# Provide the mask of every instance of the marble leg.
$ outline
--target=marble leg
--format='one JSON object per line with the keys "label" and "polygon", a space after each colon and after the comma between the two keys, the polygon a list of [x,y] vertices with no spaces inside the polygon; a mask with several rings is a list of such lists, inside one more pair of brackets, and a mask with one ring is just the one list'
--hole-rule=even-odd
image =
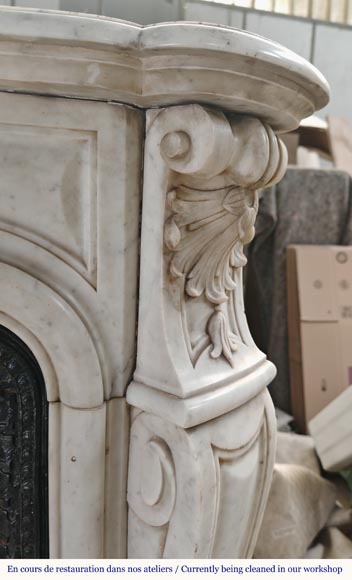
{"label": "marble leg", "polygon": [[286,150],[270,127],[253,118],[210,111],[198,104],[148,112],[143,195],[141,276],[137,366],[133,381],[127,392],[127,401],[134,407],[130,446],[128,490],[129,515],[128,554],[129,558],[228,558],[251,557],[267,497],[272,472],[275,435],[275,419],[266,387],[275,374],[275,368],[257,348],[250,335],[244,313],[242,293],[242,268],[246,262],[242,247],[252,239],[257,208],[257,189],[281,178],[286,166]]}
{"label": "marble leg", "polygon": [[130,506],[128,552],[129,558],[244,558],[252,556],[268,494],[274,458],[275,422],[271,399],[265,390],[246,404],[218,418],[191,429],[184,429],[153,415],[143,412],[138,415],[132,424],[130,455],[130,481],[128,499]]}

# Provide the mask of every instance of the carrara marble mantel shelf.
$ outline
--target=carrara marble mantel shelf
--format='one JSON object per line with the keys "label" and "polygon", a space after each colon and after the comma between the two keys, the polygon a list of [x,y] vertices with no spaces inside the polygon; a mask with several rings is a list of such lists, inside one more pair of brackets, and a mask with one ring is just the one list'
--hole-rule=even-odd
{"label": "carrara marble mantel shelf", "polygon": [[[238,30],[208,24],[170,23],[144,27],[107,18],[59,12],[0,7],[0,322],[28,346],[42,370],[49,407],[49,533],[50,557],[250,558],[267,498],[275,449],[275,419],[266,389],[276,370],[254,344],[247,327],[242,297],[243,246],[253,238],[258,189],[280,180],[284,173],[288,156],[277,134],[297,127],[300,120],[328,103],[328,84],[314,67],[290,51],[266,39]],[[139,240],[139,219],[142,201],[142,232]]]}

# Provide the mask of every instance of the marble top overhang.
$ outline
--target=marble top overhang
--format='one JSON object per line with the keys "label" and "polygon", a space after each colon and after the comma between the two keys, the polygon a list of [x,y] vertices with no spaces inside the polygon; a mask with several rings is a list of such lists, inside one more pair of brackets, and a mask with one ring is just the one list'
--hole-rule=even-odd
{"label": "marble top overhang", "polygon": [[56,11],[0,7],[0,90],[5,90],[121,102],[146,108],[196,102],[233,112],[255,115],[267,122],[278,132],[296,128],[301,120],[326,105],[329,99],[329,87],[325,79],[315,67],[291,51],[270,40],[248,32],[223,26],[185,22],[167,23],[145,26],[105,17]]}

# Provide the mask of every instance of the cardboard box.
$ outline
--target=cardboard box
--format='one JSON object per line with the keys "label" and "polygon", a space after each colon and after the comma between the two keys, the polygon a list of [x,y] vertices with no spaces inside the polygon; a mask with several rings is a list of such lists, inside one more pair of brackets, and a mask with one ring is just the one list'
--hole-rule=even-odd
{"label": "cardboard box", "polygon": [[332,157],[328,123],[316,115],[313,115],[301,121],[300,126],[294,131],[281,135],[280,136],[286,147],[288,154],[288,163],[302,167],[317,168],[332,164]]}
{"label": "cardboard box", "polygon": [[315,115],[314,115],[302,120],[297,131],[299,134],[299,145],[318,151],[327,158],[331,158],[331,146],[328,131],[328,123],[323,119]]}
{"label": "cardboard box", "polygon": [[317,453],[325,470],[330,471],[338,471],[352,466],[352,386],[350,386],[322,411],[309,422],[309,430],[313,438]]}
{"label": "cardboard box", "polygon": [[292,413],[301,432],[306,433],[309,420],[322,410],[352,383],[352,247],[334,246],[300,246],[288,246],[287,254],[288,322],[291,394],[292,402]]}

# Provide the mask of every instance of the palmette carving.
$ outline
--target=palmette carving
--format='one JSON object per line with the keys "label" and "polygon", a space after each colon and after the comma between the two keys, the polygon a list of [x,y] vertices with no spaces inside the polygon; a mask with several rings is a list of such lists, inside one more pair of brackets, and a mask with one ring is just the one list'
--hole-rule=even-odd
{"label": "palmette carving", "polygon": [[[235,271],[247,263],[242,247],[253,239],[258,203],[257,189],[280,179],[286,166],[286,156],[284,147],[269,127],[255,119],[243,117],[233,117],[229,120],[223,115],[205,110],[195,105],[194,109],[208,134],[202,135],[207,144],[200,142],[199,127],[191,126],[190,131],[173,131],[163,136],[160,145],[162,156],[173,171],[170,180],[175,186],[168,191],[166,198],[166,218],[164,228],[164,243],[168,252],[167,270],[170,280],[183,279],[184,294],[196,301],[202,294],[213,309],[206,326],[207,341],[202,338],[189,352],[193,365],[210,342],[211,348],[209,354],[212,359],[222,357],[233,367],[235,363],[233,355],[242,339],[231,324],[226,304],[229,300],[231,292],[236,292]],[[199,158],[199,151],[193,151],[197,145],[206,158],[206,166]],[[173,113],[169,111],[171,125],[174,121]],[[190,337],[186,336],[187,345],[192,343]],[[187,334],[187,323],[182,326]]]}
{"label": "palmette carving", "polygon": [[232,354],[237,348],[235,333],[231,329],[226,312],[221,309],[220,305],[228,301],[230,291],[234,291],[236,287],[232,270],[246,265],[246,258],[243,252],[243,245],[252,240],[254,233],[254,225],[258,204],[256,191],[247,192],[244,188],[231,186],[220,190],[200,191],[181,186],[168,194],[168,203],[173,215],[165,222],[165,244],[172,253],[169,270],[174,278],[185,276],[185,292],[191,297],[196,298],[204,293],[208,301],[214,305],[214,314],[208,319],[207,332],[213,347],[210,353],[211,358],[217,358],[222,355],[232,366],[233,362]]}
{"label": "palmette carving", "polygon": [[232,274],[232,267],[242,267],[247,263],[243,251],[243,244],[252,240],[254,233],[254,224],[257,211],[257,195],[252,191],[253,205],[249,205],[246,192],[243,188],[231,187],[215,191],[199,191],[181,186],[168,194],[168,203],[173,214],[165,223],[165,244],[172,253],[169,269],[174,277],[186,276],[185,292],[192,297],[198,297],[204,292],[208,300],[214,304],[221,304],[228,299],[228,292],[234,290],[236,286]]}

